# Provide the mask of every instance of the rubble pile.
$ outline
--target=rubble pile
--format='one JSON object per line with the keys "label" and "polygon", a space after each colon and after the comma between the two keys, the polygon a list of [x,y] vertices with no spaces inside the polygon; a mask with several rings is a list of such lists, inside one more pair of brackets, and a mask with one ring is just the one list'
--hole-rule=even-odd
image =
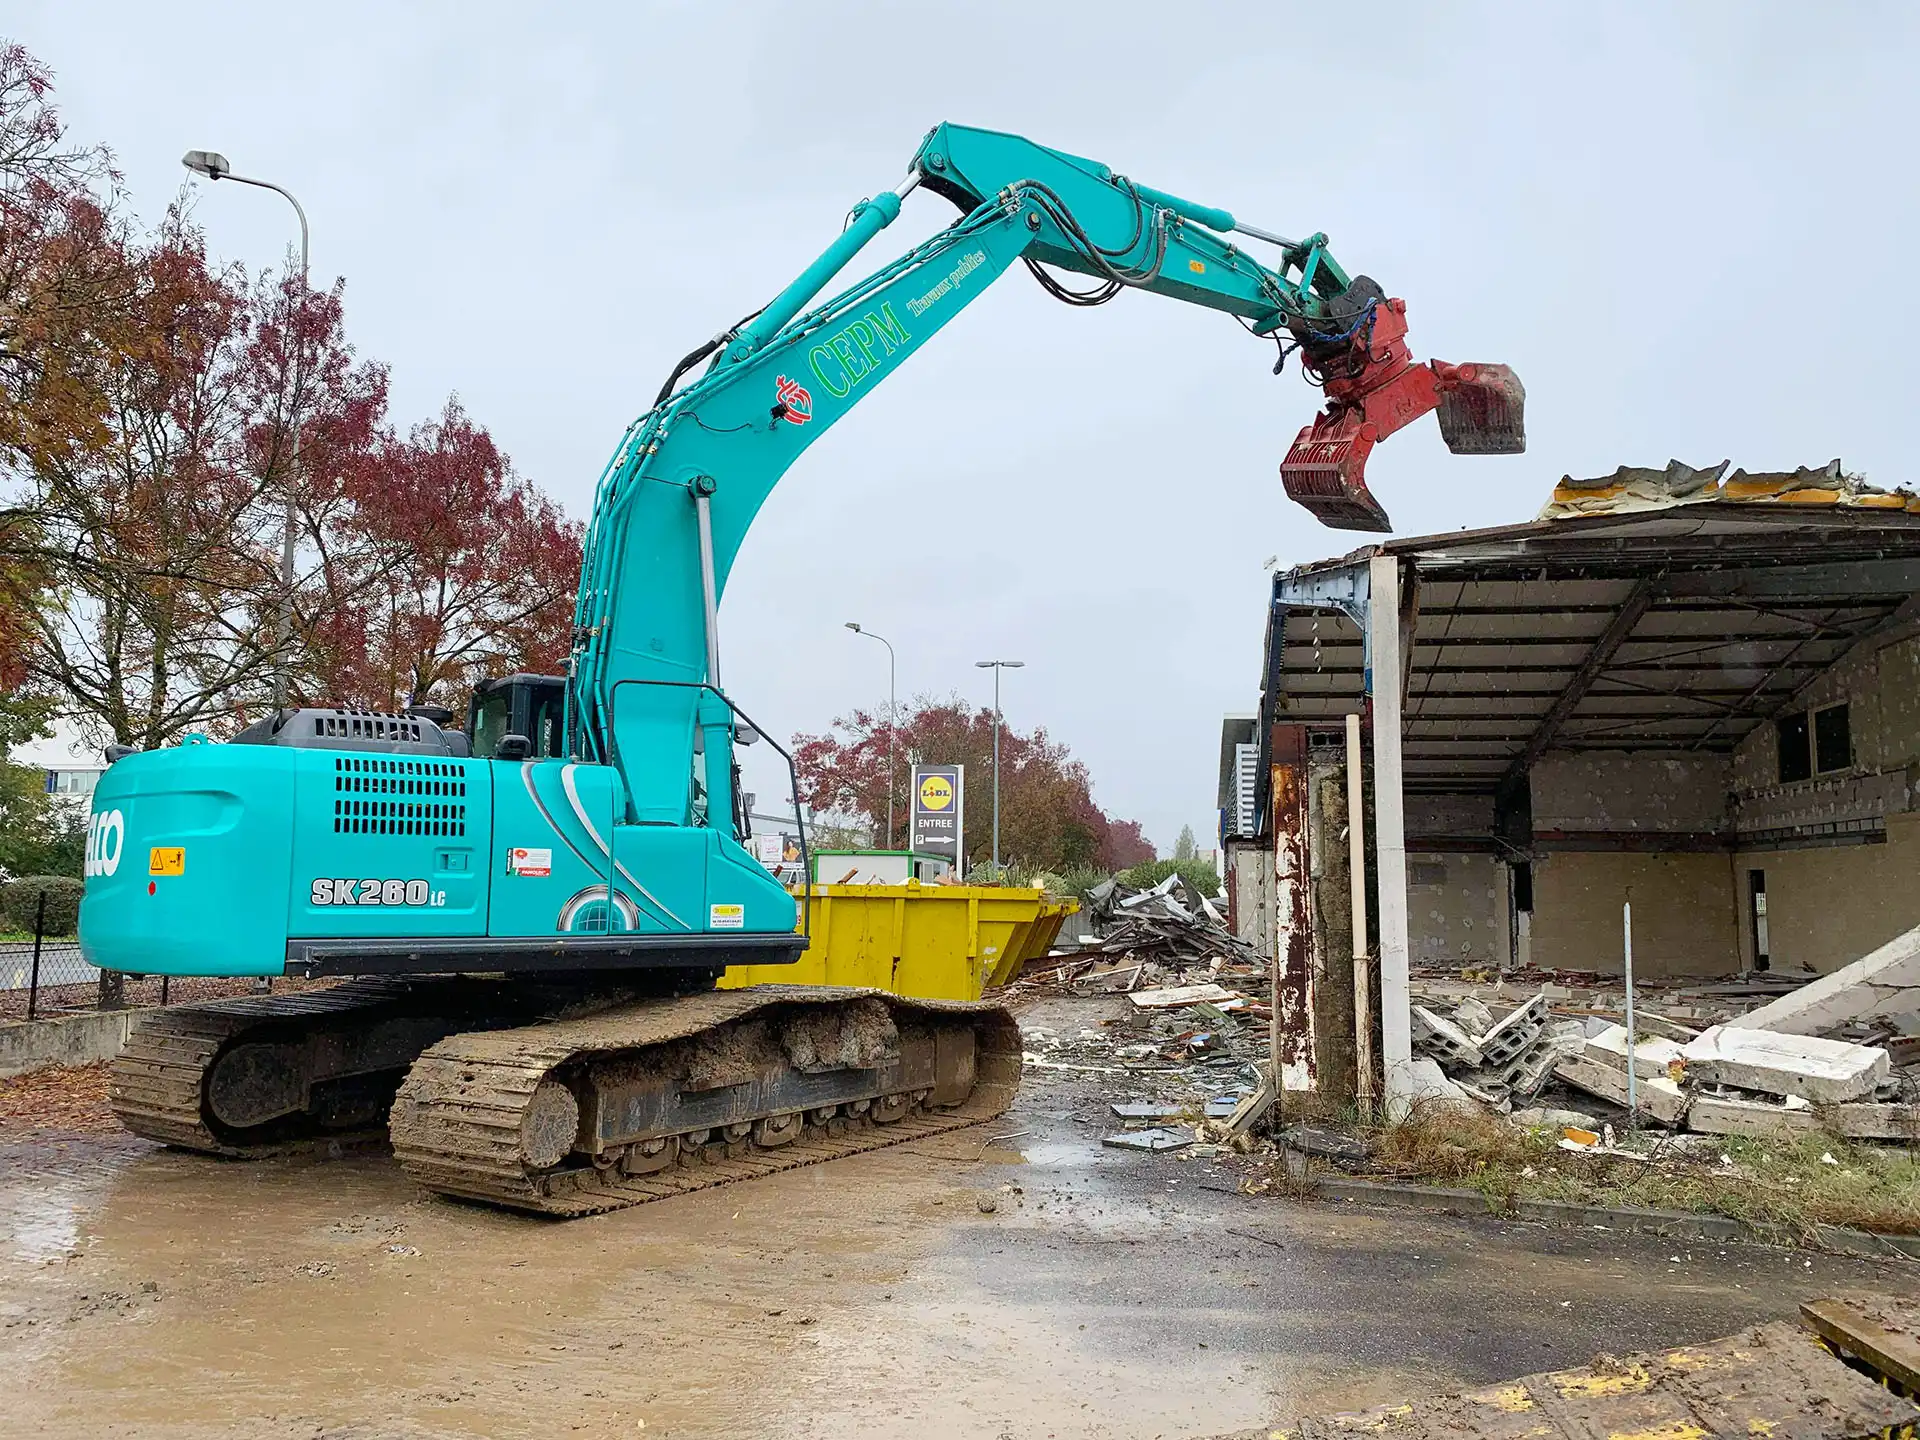
{"label": "rubble pile", "polygon": [[1530,1099],[1537,1095],[1561,1062],[1578,1054],[1587,1037],[1579,1020],[1553,1018],[1545,995],[1537,995],[1498,1018],[1491,1007],[1473,996],[1462,1001],[1448,1017],[1421,1003],[1411,1006],[1411,1025],[1416,1050],[1438,1062],[1444,1080],[1438,1083],[1424,1071],[1422,1089],[1430,1094],[1463,1096],[1508,1111],[1516,1099]]}
{"label": "rubble pile", "polygon": [[1450,1008],[1430,1002],[1411,1007],[1417,1088],[1423,1098],[1484,1105],[1505,1113],[1534,1102],[1553,1085],[1670,1128],[1705,1133],[1779,1136],[1824,1130],[1862,1141],[1920,1139],[1920,1055],[1896,1065],[1890,1048],[1827,1036],[1788,1033],[1753,1023],[1767,1009],[1698,1030],[1659,1013],[1636,1010],[1631,1045],[1627,1027],[1604,1014],[1556,1015],[1545,992],[1516,1005],[1507,1008],[1469,995]]}
{"label": "rubble pile", "polygon": [[1138,891],[1111,879],[1089,890],[1082,909],[1093,931],[1072,950],[1058,951],[1028,966],[1029,977],[1070,983],[1082,991],[1132,992],[1136,989],[1221,982],[1248,987],[1265,986],[1268,973],[1265,958],[1229,930],[1221,902],[1204,895],[1176,874],[1150,889]]}

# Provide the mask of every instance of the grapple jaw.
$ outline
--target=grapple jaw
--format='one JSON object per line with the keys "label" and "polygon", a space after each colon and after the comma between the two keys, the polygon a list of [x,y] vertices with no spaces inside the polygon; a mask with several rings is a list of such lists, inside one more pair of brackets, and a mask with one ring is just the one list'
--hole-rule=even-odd
{"label": "grapple jaw", "polygon": [[1300,432],[1280,468],[1286,494],[1331,528],[1382,533],[1391,532],[1390,518],[1365,485],[1365,465],[1375,444],[1428,412],[1436,409],[1444,441],[1455,455],[1515,454],[1524,452],[1524,389],[1511,367],[1495,364],[1414,363],[1405,344],[1405,301],[1393,298],[1376,305],[1367,323],[1355,325],[1351,340],[1335,355],[1303,345],[1328,394],[1328,407]]}
{"label": "grapple jaw", "polygon": [[1388,534],[1392,528],[1388,515],[1369,491],[1364,480],[1365,461],[1375,443],[1375,428],[1366,422],[1358,407],[1330,407],[1299,433],[1280,469],[1285,493],[1330,528]]}
{"label": "grapple jaw", "polygon": [[1525,388],[1511,367],[1501,364],[1449,364],[1433,362],[1440,389],[1438,420],[1444,441],[1452,453],[1459,455],[1507,455],[1525,452],[1524,413]]}

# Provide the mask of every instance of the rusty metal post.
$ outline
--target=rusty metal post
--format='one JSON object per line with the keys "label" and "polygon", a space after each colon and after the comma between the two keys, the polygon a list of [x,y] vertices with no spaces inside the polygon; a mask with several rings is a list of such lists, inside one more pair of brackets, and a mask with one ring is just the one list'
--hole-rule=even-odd
{"label": "rusty metal post", "polygon": [[42,949],[42,937],[44,930],[44,914],[46,906],[46,892],[43,888],[38,895],[33,930],[33,945],[27,1019],[34,1020],[37,1014],[37,997]]}
{"label": "rusty metal post", "polygon": [[1308,735],[1305,725],[1276,723],[1271,732],[1271,816],[1275,850],[1275,944],[1272,968],[1272,1012],[1269,1064],[1276,1092],[1314,1089],[1316,1048],[1314,1042],[1312,912],[1308,846]]}
{"label": "rusty metal post", "polygon": [[1346,767],[1350,880],[1350,911],[1352,919],[1352,960],[1356,1043],[1357,1105],[1362,1122],[1371,1122],[1375,1097],[1370,966],[1367,927],[1363,762],[1360,715],[1355,711],[1346,716]]}

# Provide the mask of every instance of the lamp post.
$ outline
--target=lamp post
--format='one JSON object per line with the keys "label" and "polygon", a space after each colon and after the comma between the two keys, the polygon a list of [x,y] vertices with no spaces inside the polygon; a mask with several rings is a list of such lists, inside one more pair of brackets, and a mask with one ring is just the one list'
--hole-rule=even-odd
{"label": "lamp post", "polygon": [[1001,876],[1000,853],[1000,738],[1001,720],[1000,697],[1000,672],[1006,668],[1023,668],[1025,662],[1016,660],[984,660],[975,663],[977,668],[991,668],[994,672],[993,750],[993,868],[996,884]]}
{"label": "lamp post", "polygon": [[[287,702],[287,654],[291,642],[293,591],[293,566],[296,530],[295,490],[300,458],[300,414],[295,405],[290,464],[285,490],[284,520],[280,568],[281,604],[276,629],[276,650],[278,658],[274,682],[274,704],[277,713]],[[300,223],[300,285],[303,304],[308,290],[310,237],[306,212],[292,193],[275,183],[234,174],[224,154],[192,149],[181,158],[185,168],[211,181],[228,180],[274,191],[284,197],[293,206]]]}
{"label": "lamp post", "polygon": [[880,635],[864,628],[859,622],[845,622],[845,627],[856,634],[874,639],[886,646],[889,657],[889,700],[887,720],[889,747],[888,756],[887,849],[894,845],[894,810],[896,727],[895,677],[896,673],[895,654],[890,642]]}

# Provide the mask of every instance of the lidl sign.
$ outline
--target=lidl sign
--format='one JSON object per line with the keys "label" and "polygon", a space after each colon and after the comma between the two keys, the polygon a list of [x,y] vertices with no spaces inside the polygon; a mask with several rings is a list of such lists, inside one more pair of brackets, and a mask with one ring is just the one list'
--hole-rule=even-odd
{"label": "lidl sign", "polygon": [[948,859],[957,871],[964,871],[964,767],[959,765],[916,765],[912,773],[910,848],[914,851]]}

